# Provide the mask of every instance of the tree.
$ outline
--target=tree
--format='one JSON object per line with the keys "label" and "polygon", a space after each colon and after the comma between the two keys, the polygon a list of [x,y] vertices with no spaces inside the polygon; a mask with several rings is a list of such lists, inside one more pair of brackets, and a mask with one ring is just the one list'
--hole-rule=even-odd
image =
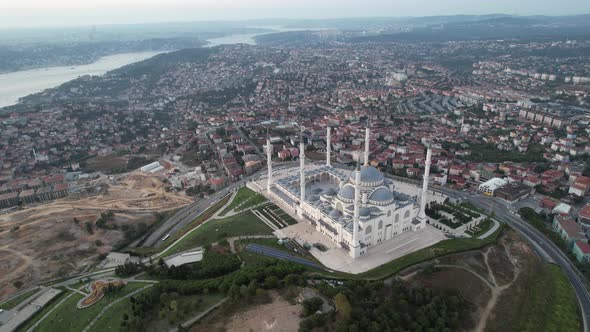
{"label": "tree", "polygon": [[279,287],[279,281],[278,277],[274,276],[270,276],[266,278],[264,283],[266,288],[270,289]]}
{"label": "tree", "polygon": [[351,316],[352,308],[352,307],[348,299],[345,294],[339,293],[335,296],[334,300],[336,308],[337,311],[341,318],[345,320],[349,320]]}
{"label": "tree", "polygon": [[317,297],[315,297],[308,299],[304,300],[302,304],[303,306],[303,310],[302,314],[305,318],[306,317],[315,313],[321,309],[323,304],[323,300],[322,299]]}
{"label": "tree", "polygon": [[93,234],[94,233],[93,226],[91,222],[86,222],[85,224],[86,230],[89,234]]}

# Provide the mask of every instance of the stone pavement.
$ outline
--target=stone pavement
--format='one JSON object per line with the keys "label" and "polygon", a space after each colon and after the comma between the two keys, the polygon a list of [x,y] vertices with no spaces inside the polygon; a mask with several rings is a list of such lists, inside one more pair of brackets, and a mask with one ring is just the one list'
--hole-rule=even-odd
{"label": "stone pavement", "polygon": [[310,253],[329,269],[349,273],[356,274],[364,272],[416,251],[433,245],[447,238],[442,232],[428,225],[427,227],[416,232],[408,231],[401,234],[388,241],[373,246],[369,248],[367,254],[353,260],[344,249],[340,248],[334,243],[315,230],[313,226],[304,222],[301,222],[297,224],[280,230],[274,233],[279,237],[288,237],[296,239],[301,244],[306,242],[310,244],[319,243],[324,245],[329,249],[323,252],[312,247]]}

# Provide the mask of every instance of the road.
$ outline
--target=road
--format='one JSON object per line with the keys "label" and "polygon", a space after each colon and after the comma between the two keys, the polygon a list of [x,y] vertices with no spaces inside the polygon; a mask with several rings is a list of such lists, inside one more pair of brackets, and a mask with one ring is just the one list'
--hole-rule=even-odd
{"label": "road", "polygon": [[[237,189],[245,184],[249,181],[257,178],[266,172],[266,168],[262,168],[257,172],[234,183],[205,198],[190,204],[182,208],[169,218],[143,242],[143,247],[159,247],[165,242],[161,240],[169,233],[172,238],[178,232],[198,217],[198,216],[212,205],[216,203],[232,191]],[[276,169],[297,164],[297,162],[287,162],[285,163],[273,163],[273,166],[277,165]]]}
{"label": "road", "polygon": [[266,154],[262,152],[258,145],[251,141],[249,137],[243,133],[243,132],[239,126],[236,126],[236,129],[239,133],[250,145],[254,147],[256,151],[259,156],[263,161],[266,160]]}
{"label": "road", "polygon": [[250,180],[260,176],[261,169],[260,171],[231,184],[207,197],[182,208],[169,218],[144,241],[143,246],[148,247],[158,247],[163,243],[162,239],[169,233],[171,237],[194,220],[203,212],[211,206],[219,201],[233,190],[238,188]]}
{"label": "road", "polygon": [[467,196],[467,200],[478,206],[485,206],[486,204],[492,207],[498,217],[506,222],[532,244],[536,252],[543,258],[549,257],[551,261],[561,267],[575,290],[581,309],[584,326],[584,331],[590,331],[590,326],[587,325],[590,320],[590,294],[585,285],[584,277],[576,267],[571,262],[564,252],[559,248],[539,231],[528,223],[520,218],[520,216],[512,214],[510,210],[502,203],[495,199],[491,199],[486,197],[473,196]]}
{"label": "road", "polygon": [[[431,187],[431,189],[456,198],[460,198],[488,211],[493,210],[498,218],[503,220],[531,244],[534,250],[543,260],[557,264],[563,270],[574,289],[580,305],[583,321],[584,331],[590,332],[590,294],[585,285],[585,278],[577,268],[572,264],[567,256],[550,240],[543,234],[511,211],[510,205],[498,199],[456,190],[445,187]],[[260,171],[233,184],[202,201],[194,203],[178,212],[148,238],[145,245],[156,246],[162,243],[161,238],[166,234],[174,234],[197,217],[203,211],[219,199],[248,181],[261,175],[264,170]],[[421,185],[421,181],[390,176],[398,180]],[[281,166],[289,167],[296,162],[282,164]]]}
{"label": "road", "polygon": [[590,332],[590,293],[585,285],[585,278],[581,273],[571,262],[564,252],[542,233],[525,221],[516,213],[511,208],[509,204],[496,198],[492,198],[477,194],[473,194],[442,187],[432,189],[457,198],[461,198],[487,211],[493,210],[498,218],[504,221],[530,243],[537,254],[544,260],[558,265],[566,275],[573,287],[579,302],[583,321],[584,331]]}

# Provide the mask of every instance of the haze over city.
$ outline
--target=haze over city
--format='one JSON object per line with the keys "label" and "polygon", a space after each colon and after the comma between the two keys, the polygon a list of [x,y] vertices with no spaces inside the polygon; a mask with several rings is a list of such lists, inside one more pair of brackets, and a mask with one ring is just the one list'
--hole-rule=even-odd
{"label": "haze over city", "polygon": [[450,15],[465,14],[480,15],[497,13],[519,15],[566,15],[590,13],[590,2],[583,0],[552,1],[548,0],[528,0],[512,1],[508,0],[490,1],[455,0],[369,0],[365,1],[347,0],[324,0],[320,1],[306,0],[252,0],[248,1],[220,0],[173,0],[169,1],[149,0],[130,0],[120,1],[112,0],[96,1],[54,0],[50,1],[38,0],[24,0],[22,1],[3,1],[0,5],[0,28],[16,27],[66,26],[113,24],[122,24],[206,20],[241,20],[271,18],[312,19],[354,17],[388,17]]}

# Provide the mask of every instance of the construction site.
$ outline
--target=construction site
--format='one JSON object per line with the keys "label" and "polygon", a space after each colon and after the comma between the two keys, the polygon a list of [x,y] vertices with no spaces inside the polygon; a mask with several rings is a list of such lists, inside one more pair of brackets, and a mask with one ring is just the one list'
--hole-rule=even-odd
{"label": "construction site", "polygon": [[[67,197],[43,204],[27,206],[12,210],[0,215],[0,299],[6,298],[20,289],[26,288],[43,281],[91,270],[94,266],[101,254],[106,254],[123,243],[126,231],[148,227],[157,220],[157,214],[177,209],[193,201],[190,197],[170,190],[168,184],[158,175],[133,172],[124,176],[114,177],[103,176],[83,183],[84,187],[93,189],[97,194],[80,197]],[[112,212],[112,216],[100,228],[96,223],[106,211]]]}

